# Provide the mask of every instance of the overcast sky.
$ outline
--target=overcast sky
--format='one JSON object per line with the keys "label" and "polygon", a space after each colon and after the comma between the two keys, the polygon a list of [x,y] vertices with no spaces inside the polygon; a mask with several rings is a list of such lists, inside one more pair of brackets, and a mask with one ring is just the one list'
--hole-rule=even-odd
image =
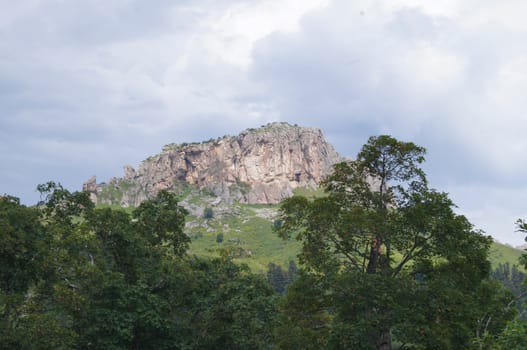
{"label": "overcast sky", "polygon": [[138,165],[144,158],[159,152],[164,144],[203,140],[228,134],[237,135],[240,131],[276,120],[320,128],[343,156],[354,156],[370,135],[386,133],[428,148],[426,169],[432,186],[447,193],[475,226],[503,242],[518,245],[523,243],[523,236],[515,231],[514,220],[527,217],[526,153],[527,135],[527,4],[525,0],[454,0],[434,1],[400,0],[109,0],[0,0],[0,192],[20,197],[26,205],[37,202],[36,185],[53,179],[71,190],[80,190],[83,181],[96,174],[99,182],[123,174],[122,165]]}

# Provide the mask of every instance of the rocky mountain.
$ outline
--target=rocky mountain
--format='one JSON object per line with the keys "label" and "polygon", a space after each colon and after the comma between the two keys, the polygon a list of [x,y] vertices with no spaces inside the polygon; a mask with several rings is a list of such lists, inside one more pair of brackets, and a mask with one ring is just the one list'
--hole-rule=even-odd
{"label": "rocky mountain", "polygon": [[199,143],[170,144],[165,146],[160,154],[148,158],[135,169],[131,166],[124,166],[124,176],[120,178],[113,178],[107,183],[97,183],[95,176],[84,183],[83,190],[89,191],[96,204],[117,204],[123,206],[136,206],[142,201],[154,195],[160,190],[184,191],[190,189],[205,191],[227,203],[236,202],[254,204],[271,204],[291,195],[294,189],[299,187],[316,188],[322,179],[330,173],[333,165],[343,159],[325,139],[320,129],[300,127],[286,123],[271,123],[256,129],[248,129],[235,136],[226,136]]}

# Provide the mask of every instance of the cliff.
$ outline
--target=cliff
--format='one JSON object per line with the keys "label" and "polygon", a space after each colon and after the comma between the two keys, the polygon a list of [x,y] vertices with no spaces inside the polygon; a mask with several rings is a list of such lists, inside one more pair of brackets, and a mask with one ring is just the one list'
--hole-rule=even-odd
{"label": "cliff", "polygon": [[293,190],[298,187],[315,188],[325,176],[331,173],[333,163],[343,160],[326,140],[320,129],[295,126],[285,123],[272,123],[257,129],[248,129],[234,137],[228,136],[200,143],[166,145],[160,154],[150,157],[141,163],[137,169],[125,165],[123,178],[112,178],[108,183],[97,184],[94,176],[84,184],[83,189],[90,192],[94,201],[99,204],[118,204],[124,206],[136,206],[142,201],[152,196],[158,191],[164,189],[175,191],[182,191],[189,188],[205,190],[227,202],[258,203],[271,204],[291,195]]}

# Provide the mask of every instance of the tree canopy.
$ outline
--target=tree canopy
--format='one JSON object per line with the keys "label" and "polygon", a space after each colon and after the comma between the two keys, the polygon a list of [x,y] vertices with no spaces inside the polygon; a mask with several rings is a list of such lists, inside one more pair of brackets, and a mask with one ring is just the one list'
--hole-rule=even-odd
{"label": "tree canopy", "polygon": [[[441,349],[468,348],[471,340],[482,326],[481,319],[492,319],[492,330],[499,331],[509,316],[492,295],[485,297],[486,281],[491,267],[487,257],[491,242],[491,238],[474,229],[468,220],[454,211],[455,206],[447,194],[430,188],[421,165],[424,161],[425,149],[412,143],[399,141],[389,136],[370,137],[354,161],[337,164],[333,173],[323,184],[327,196],[314,199],[296,196],[284,200],[280,208],[282,225],[276,231],[284,238],[294,237],[302,242],[301,260],[305,265],[308,275],[317,276],[314,280],[319,286],[321,302],[331,319],[326,345],[330,348],[377,349],[393,349],[393,339],[405,348],[426,349],[436,348]],[[295,307],[293,302],[284,307]]]}
{"label": "tree canopy", "polygon": [[27,208],[11,197],[0,197],[0,349],[267,349],[273,344],[273,321],[276,314],[276,295],[263,276],[259,276],[225,258],[210,260],[187,255],[189,238],[183,231],[186,211],[179,205],[175,194],[162,191],[154,198],[144,202],[130,214],[126,211],[94,207],[86,193],[69,191],[51,182],[38,187],[43,196],[39,207]]}

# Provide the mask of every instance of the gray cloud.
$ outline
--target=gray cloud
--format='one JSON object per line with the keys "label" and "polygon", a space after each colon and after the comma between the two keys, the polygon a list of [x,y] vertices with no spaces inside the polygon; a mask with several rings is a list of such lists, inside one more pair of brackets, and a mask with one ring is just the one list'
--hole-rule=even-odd
{"label": "gray cloud", "polygon": [[[435,148],[442,147],[444,152],[465,158],[458,166],[463,168],[469,161],[473,167],[486,166],[488,175],[497,170],[492,163],[498,159],[491,157],[485,159],[468,157],[480,146],[483,153],[489,146],[485,137],[491,136],[501,142],[504,134],[484,135],[478,133],[500,131],[493,128],[498,118],[506,118],[507,122],[518,122],[522,128],[526,125],[519,117],[498,115],[506,106],[502,105],[488,106],[499,81],[500,71],[517,50],[504,54],[497,54],[497,47],[511,46],[516,41],[502,28],[494,28],[490,31],[464,31],[454,21],[441,17],[434,17],[412,8],[380,15],[371,21],[369,12],[343,1],[335,1],[330,7],[305,19],[301,31],[294,34],[277,33],[260,42],[254,51],[253,78],[267,88],[282,116],[296,116],[314,123],[321,121],[328,131],[363,129],[370,131],[389,132],[405,137],[425,141]],[[525,107],[524,99],[512,101],[516,107]],[[340,149],[356,149],[342,142]],[[517,167],[512,158],[507,165]],[[472,177],[466,177],[465,181],[472,181]],[[493,175],[503,175],[500,170]],[[501,159],[507,154],[498,154]],[[483,39],[487,45],[480,45]]]}
{"label": "gray cloud", "polygon": [[257,44],[253,53],[252,78],[266,88],[274,106],[284,120],[289,118],[323,127],[341,152],[353,155],[369,134],[387,133],[422,144],[430,150],[427,168],[434,186],[450,192],[463,211],[476,220],[476,224],[503,240],[520,243],[522,239],[509,228],[513,222],[496,224],[499,220],[494,214],[507,212],[507,220],[526,213],[514,197],[527,189],[522,179],[527,167],[522,161],[527,147],[524,136],[527,129],[527,120],[522,115],[527,103],[519,92],[527,82],[526,69],[520,65],[527,62],[526,45],[520,39],[526,31],[512,30],[498,18],[478,17],[486,5],[476,5],[474,15],[450,16],[426,13],[424,9],[408,7],[384,10],[382,1],[372,5],[336,0],[324,10],[305,17],[298,33],[275,33]]}
{"label": "gray cloud", "polygon": [[209,46],[216,40],[210,24],[216,17],[241,3],[249,6],[253,1],[222,0],[164,1],[71,1],[19,1],[9,6],[10,11],[0,13],[0,160],[4,169],[0,174],[0,192],[19,196],[27,203],[34,203],[38,199],[34,190],[37,184],[50,180],[60,181],[70,189],[79,189],[83,181],[95,173],[101,182],[121,174],[123,164],[135,165],[150,155],[159,152],[163,144],[208,139],[223,134],[232,134],[252,124],[259,116],[246,118],[246,104],[240,102],[239,97],[252,93],[240,68],[221,60],[216,48]]}
{"label": "gray cloud", "polygon": [[[20,196],[27,203],[36,202],[35,185],[48,180],[56,180],[75,190],[93,173],[102,181],[121,174],[123,164],[135,165],[170,142],[200,141],[278,120],[322,128],[341,154],[353,156],[371,134],[386,133],[424,145],[429,149],[427,169],[434,186],[450,192],[458,206],[480,227],[507,242],[522,242],[510,229],[511,217],[527,217],[519,197],[527,190],[521,181],[527,166],[522,160],[527,148],[527,119],[522,115],[527,106],[523,93],[527,87],[527,47],[521,1],[505,0],[498,6],[473,0],[457,2],[431,2],[417,6],[415,2],[363,1],[336,0],[327,2],[284,0],[279,5],[271,0],[93,1],[26,0],[7,5],[0,15],[0,163],[0,191]],[[304,12],[297,31],[292,24]]]}

